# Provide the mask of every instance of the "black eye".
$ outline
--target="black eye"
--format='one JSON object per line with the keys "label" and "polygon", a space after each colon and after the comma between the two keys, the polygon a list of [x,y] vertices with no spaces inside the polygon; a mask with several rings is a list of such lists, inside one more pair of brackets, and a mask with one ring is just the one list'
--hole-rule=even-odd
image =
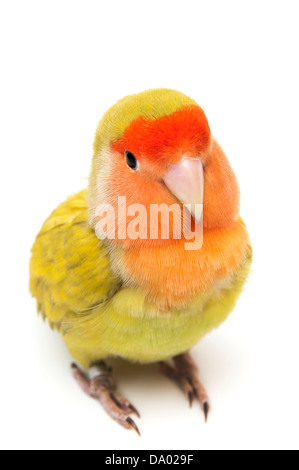
{"label": "black eye", "polygon": [[128,150],[125,151],[125,156],[127,164],[132,170],[137,170],[138,168],[138,162],[136,158],[132,152]]}

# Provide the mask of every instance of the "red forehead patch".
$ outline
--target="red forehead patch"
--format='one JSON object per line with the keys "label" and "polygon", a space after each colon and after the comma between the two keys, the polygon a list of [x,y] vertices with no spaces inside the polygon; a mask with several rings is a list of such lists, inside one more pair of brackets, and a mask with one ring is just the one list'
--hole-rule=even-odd
{"label": "red forehead patch", "polygon": [[158,118],[148,117],[140,117],[133,121],[126,129],[122,137],[111,143],[111,148],[123,154],[126,150],[130,150],[137,158],[142,160],[144,158],[150,161],[157,160],[171,159],[175,160],[177,156],[184,154],[194,155],[206,150],[210,140],[210,128],[206,117],[202,109],[197,104],[184,107],[170,115]]}

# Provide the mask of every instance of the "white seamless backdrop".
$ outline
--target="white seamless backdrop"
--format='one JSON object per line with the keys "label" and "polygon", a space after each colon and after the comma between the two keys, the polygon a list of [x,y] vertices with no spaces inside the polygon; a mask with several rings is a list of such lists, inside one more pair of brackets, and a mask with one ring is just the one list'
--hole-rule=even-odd
{"label": "white seamless backdrop", "polygon": [[[11,449],[298,449],[299,390],[298,367],[298,176],[299,172],[298,131],[298,1],[199,1],[88,1],[69,0],[33,1],[2,0],[0,4],[0,84],[1,266],[0,391],[0,447]],[[250,231],[254,252],[254,262],[251,277],[235,310],[225,324],[202,340],[193,351],[212,402],[212,408],[208,424],[204,424],[202,412],[196,404],[190,411],[182,393],[152,366],[144,366],[115,363],[119,388],[140,410],[142,418],[138,423],[143,437],[124,430],[107,417],[99,405],[84,395],[73,381],[69,367],[71,360],[61,337],[50,329],[36,314],[35,303],[28,291],[28,267],[31,245],[44,220],[55,207],[70,194],[86,186],[96,125],[104,111],[118,99],[128,94],[155,87],[175,88],[195,98],[206,112],[213,133],[226,152],[239,180],[242,194],[241,213]]]}

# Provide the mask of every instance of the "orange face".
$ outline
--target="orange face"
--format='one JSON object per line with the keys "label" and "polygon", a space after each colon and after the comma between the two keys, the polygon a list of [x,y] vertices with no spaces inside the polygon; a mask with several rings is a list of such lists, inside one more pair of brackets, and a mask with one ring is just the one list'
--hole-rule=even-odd
{"label": "orange face", "polygon": [[[110,177],[108,196],[108,202],[115,206],[118,196],[126,196],[127,205],[139,203],[145,206],[149,215],[150,204],[165,204],[170,205],[180,203],[203,203],[203,223],[205,228],[209,229],[229,226],[235,221],[238,215],[239,192],[235,176],[224,154],[216,142],[212,139],[208,122],[204,113],[198,105],[190,105],[182,108],[173,114],[159,118],[151,118],[141,117],[133,121],[126,129],[121,138],[110,143],[110,148],[113,160]],[[139,240],[141,244],[148,243],[157,244],[158,241]],[[200,181],[200,171],[203,171],[203,182]],[[202,201],[198,201],[202,190]],[[173,227],[170,223],[170,235]],[[162,244],[170,242],[164,239]]]}

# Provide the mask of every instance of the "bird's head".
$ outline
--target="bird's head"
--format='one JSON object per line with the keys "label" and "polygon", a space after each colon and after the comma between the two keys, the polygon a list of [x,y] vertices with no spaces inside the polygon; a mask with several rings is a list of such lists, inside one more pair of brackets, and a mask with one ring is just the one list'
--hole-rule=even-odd
{"label": "bird's head", "polygon": [[[118,212],[120,198],[126,198],[126,207],[141,203],[149,211],[150,205],[155,204],[177,205],[179,211],[183,211],[181,204],[203,204],[203,229],[223,228],[232,224],[238,219],[239,191],[235,176],[224,154],[211,135],[207,119],[202,109],[191,99],[178,91],[163,89],[155,89],[126,97],[111,107],[100,122],[96,134],[94,146],[94,154],[88,194],[90,223],[95,228],[98,218],[98,207],[109,204]],[[135,240],[134,243],[149,243],[148,240]],[[150,243],[161,243],[160,239]]]}

